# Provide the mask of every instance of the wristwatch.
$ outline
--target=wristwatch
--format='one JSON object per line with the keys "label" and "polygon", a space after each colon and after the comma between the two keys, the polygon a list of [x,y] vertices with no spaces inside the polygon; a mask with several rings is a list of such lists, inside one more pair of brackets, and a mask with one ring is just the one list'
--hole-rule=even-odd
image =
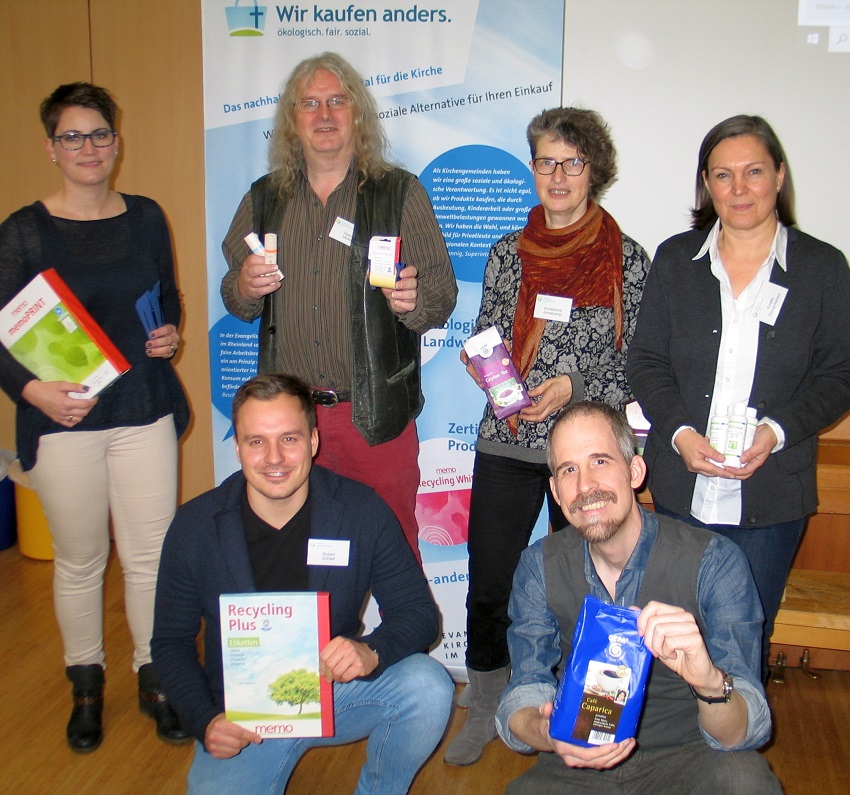
{"label": "wristwatch", "polygon": [[709,704],[725,703],[729,703],[734,687],[734,683],[732,675],[720,669],[722,676],[722,685],[723,689],[722,696],[716,697],[711,697],[705,696],[696,691],[692,685],[689,685],[690,691],[695,698]]}

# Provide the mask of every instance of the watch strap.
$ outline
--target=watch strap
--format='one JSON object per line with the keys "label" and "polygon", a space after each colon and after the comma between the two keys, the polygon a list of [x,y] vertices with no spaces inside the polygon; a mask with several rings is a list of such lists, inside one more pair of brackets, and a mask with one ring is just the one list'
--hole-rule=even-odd
{"label": "watch strap", "polygon": [[717,697],[711,697],[703,695],[696,691],[692,685],[689,685],[690,691],[695,698],[709,704],[728,703],[734,688],[733,679],[730,674],[720,669],[723,679],[723,692],[721,696]]}

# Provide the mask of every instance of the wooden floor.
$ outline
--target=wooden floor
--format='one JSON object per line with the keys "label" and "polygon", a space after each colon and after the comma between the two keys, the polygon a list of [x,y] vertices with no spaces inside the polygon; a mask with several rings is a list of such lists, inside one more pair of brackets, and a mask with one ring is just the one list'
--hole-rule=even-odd
{"label": "wooden floor", "polygon": [[[51,588],[52,564],[23,558],[15,547],[0,553],[0,793],[20,795],[137,795],[182,793],[192,753],[191,746],[171,747],[156,740],[152,723],[138,712],[129,640],[125,622],[119,561],[111,560],[107,581],[106,640],[108,660],[104,743],[95,753],[84,756],[69,751],[64,734],[70,706],[70,686],[64,678],[59,638],[53,618]],[[850,759],[850,672],[826,672],[820,681],[807,680],[799,669],[788,669],[784,686],[771,684],[768,693],[774,713],[775,738],[766,755],[789,795],[836,794],[848,792],[846,780]],[[417,777],[411,790],[412,795],[490,795],[503,792],[505,784],[526,769],[535,760],[514,753],[497,740],[488,745],[481,763],[465,769],[445,766],[440,747]],[[341,795],[352,792],[364,754],[363,742],[347,747],[310,751],[298,766],[286,795]],[[466,711],[457,709],[448,732],[449,739],[461,728]]]}

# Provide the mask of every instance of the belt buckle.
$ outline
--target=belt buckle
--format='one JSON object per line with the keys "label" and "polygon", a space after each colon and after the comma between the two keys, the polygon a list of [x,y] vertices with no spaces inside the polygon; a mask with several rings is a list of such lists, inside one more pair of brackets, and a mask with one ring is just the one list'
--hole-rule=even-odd
{"label": "belt buckle", "polygon": [[327,407],[333,407],[339,405],[339,396],[333,389],[313,389],[313,395],[314,401],[319,405]]}

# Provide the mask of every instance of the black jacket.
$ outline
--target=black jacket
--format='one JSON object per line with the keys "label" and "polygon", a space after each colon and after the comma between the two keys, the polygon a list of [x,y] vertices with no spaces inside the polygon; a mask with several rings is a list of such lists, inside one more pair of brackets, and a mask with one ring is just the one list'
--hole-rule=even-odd
{"label": "black jacket", "polygon": [[[799,519],[814,512],[817,506],[816,475],[817,434],[842,416],[850,406],[850,270],[840,250],[789,227],[786,255],[787,272],[774,262],[770,281],[789,289],[774,326],[760,323],[757,359],[749,405],[756,408],[759,418],[766,416],[776,421],[785,432],[785,446],[742,484],[742,526],[760,526]],[[710,270],[710,254],[692,262],[707,237],[707,230],[678,234],[660,246],[648,276],[627,363],[627,379],[652,426],[646,447],[650,491],[661,505],[681,515],[689,515],[696,475],[689,472],[671,445],[672,434],[683,425],[691,425],[704,434],[708,425],[721,332],[721,307],[719,283]]]}

